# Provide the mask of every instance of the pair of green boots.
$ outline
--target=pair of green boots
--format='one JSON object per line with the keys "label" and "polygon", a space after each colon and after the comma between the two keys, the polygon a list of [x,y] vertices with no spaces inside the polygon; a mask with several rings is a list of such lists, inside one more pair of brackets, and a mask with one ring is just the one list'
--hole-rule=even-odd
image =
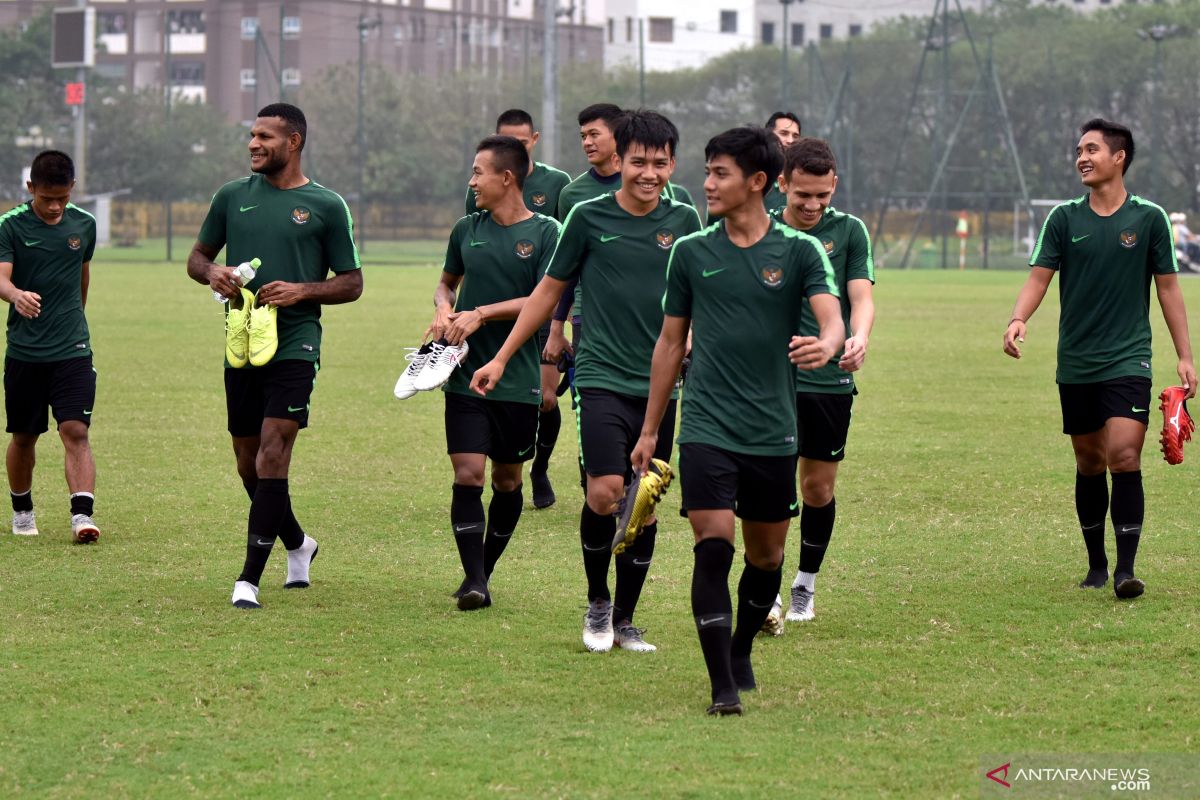
{"label": "pair of green boots", "polygon": [[269,305],[258,305],[256,295],[245,288],[240,288],[238,297],[229,300],[226,318],[226,359],[232,368],[241,368],[250,365],[260,367],[270,362],[277,350],[278,344],[277,321],[277,307]]}

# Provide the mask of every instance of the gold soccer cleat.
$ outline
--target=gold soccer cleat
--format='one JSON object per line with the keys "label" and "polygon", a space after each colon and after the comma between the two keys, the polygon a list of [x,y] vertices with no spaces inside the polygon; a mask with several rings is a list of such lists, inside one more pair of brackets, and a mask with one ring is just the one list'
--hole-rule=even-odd
{"label": "gold soccer cleat", "polygon": [[652,459],[646,472],[637,480],[631,482],[622,501],[622,511],[618,519],[617,528],[612,547],[612,553],[618,555],[625,551],[641,533],[648,519],[652,517],[657,504],[663,497],[673,478],[673,473],[668,463],[658,459]]}

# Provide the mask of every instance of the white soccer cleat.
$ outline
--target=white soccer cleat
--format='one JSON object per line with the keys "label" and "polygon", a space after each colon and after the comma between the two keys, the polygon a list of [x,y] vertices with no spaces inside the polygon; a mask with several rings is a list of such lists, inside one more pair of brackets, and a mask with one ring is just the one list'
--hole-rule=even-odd
{"label": "white soccer cleat", "polygon": [[585,616],[582,637],[586,649],[592,652],[610,652],[614,642],[614,631],[612,621],[613,608],[610,600],[599,599],[591,602]]}
{"label": "white soccer cleat", "polygon": [[633,652],[646,653],[657,651],[657,646],[645,641],[643,637],[644,629],[636,628],[629,622],[616,627],[614,631],[614,642],[617,647]]}
{"label": "white soccer cleat", "polygon": [[246,581],[238,581],[235,582],[231,600],[233,606],[242,609],[259,609],[261,606],[257,599],[259,591],[258,587]]}
{"label": "white soccer cleat", "polygon": [[16,511],[13,513],[12,526],[12,534],[22,536],[35,536],[39,534],[36,523],[34,511]]}
{"label": "white soccer cleat", "polygon": [[72,541],[79,544],[93,543],[99,538],[100,532],[98,527],[89,515],[82,514],[76,514],[71,517],[72,535]]}
{"label": "white soccer cleat", "polygon": [[465,360],[469,351],[469,345],[465,341],[459,345],[450,345],[437,342],[431,343],[431,350],[423,369],[413,378],[413,386],[419,391],[426,391],[438,388],[446,383],[455,369]]}
{"label": "white soccer cleat", "polygon": [[427,343],[418,348],[405,348],[409,351],[405,356],[408,364],[395,384],[394,393],[396,398],[402,400],[413,396],[419,391],[413,383],[425,366],[432,349],[432,343]]}
{"label": "white soccer cleat", "polygon": [[317,542],[306,534],[302,545],[296,549],[287,551],[287,579],[284,585],[284,589],[306,588],[310,585],[309,570],[312,561],[317,555],[319,551]]}
{"label": "white soccer cleat", "polygon": [[796,586],[791,589],[791,600],[790,607],[786,615],[787,621],[809,621],[815,619],[814,600],[814,592],[808,590],[802,586]]}
{"label": "white soccer cleat", "polygon": [[782,606],[782,599],[778,594],[762,626],[761,631],[771,636],[778,637],[783,635],[784,631],[784,612]]}

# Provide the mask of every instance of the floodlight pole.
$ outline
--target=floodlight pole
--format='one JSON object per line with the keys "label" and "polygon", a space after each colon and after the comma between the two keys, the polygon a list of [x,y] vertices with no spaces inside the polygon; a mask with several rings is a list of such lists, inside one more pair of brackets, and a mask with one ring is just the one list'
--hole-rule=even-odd
{"label": "floodlight pole", "polygon": [[[172,12],[164,9],[163,23],[164,37],[164,53],[165,73],[164,77],[165,93],[165,118],[168,136],[170,132],[172,109],[171,44],[170,16]],[[173,226],[172,203],[169,195],[170,189],[169,187],[164,194],[164,203],[166,230],[166,242],[165,257],[167,262],[173,262],[172,243]]]}
{"label": "floodlight pole", "polygon": [[558,63],[557,40],[557,0],[543,0],[544,10],[543,18],[544,34],[543,97],[541,143],[543,155],[547,163],[554,164],[558,163],[558,86],[557,77]]}
{"label": "floodlight pole", "polygon": [[[86,115],[88,88],[87,83],[87,69],[81,66],[76,69],[76,81],[84,86],[83,102],[77,105],[74,123],[74,137],[73,156],[76,178],[76,190],[81,196],[86,194],[87,182],[86,154],[87,150],[87,128]],[[76,7],[87,8],[87,0],[76,0]]]}
{"label": "floodlight pole", "polygon": [[359,208],[359,219],[355,226],[359,240],[358,247],[360,251],[365,252],[366,240],[366,226],[365,179],[366,139],[364,117],[365,87],[365,47],[367,35],[370,30],[381,25],[380,18],[369,18],[364,14],[360,14],[357,26],[359,36],[357,98],[357,145],[358,155],[357,178],[357,193]]}
{"label": "floodlight pole", "polygon": [[781,90],[780,110],[787,111],[789,107],[789,83],[788,54],[789,48],[788,13],[789,7],[794,0],[780,0],[782,7],[781,41],[782,47],[781,72]]}

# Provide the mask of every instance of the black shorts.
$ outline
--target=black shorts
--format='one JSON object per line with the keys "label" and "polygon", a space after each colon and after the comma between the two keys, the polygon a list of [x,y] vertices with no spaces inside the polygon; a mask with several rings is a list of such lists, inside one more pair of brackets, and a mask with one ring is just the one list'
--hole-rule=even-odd
{"label": "black shorts", "polygon": [[1095,383],[1083,384],[1058,384],[1063,421],[1063,433],[1070,435],[1086,435],[1102,429],[1109,418],[1120,417],[1133,419],[1148,426],[1151,403],[1152,382],[1150,378],[1141,376],[1129,376]]}
{"label": "black shorts", "polygon": [[539,404],[494,400],[451,392],[444,392],[445,402],[444,419],[448,454],[473,453],[485,455],[495,463],[512,464],[524,462],[534,457],[538,426]]}
{"label": "black shorts", "polygon": [[831,462],[838,462],[844,459],[854,394],[833,394],[809,392],[798,392],[796,396],[797,416],[797,437],[800,458]]}
{"label": "black shorts", "polygon": [[[648,399],[629,396],[601,388],[581,388],[579,392],[579,408],[577,416],[580,444],[581,462],[587,474],[593,476],[622,475],[627,481],[633,476],[630,455],[640,436]],[[654,457],[669,462],[672,451],[676,412],[676,400],[670,400],[659,428],[657,444]]]}
{"label": "black shorts", "polygon": [[707,444],[681,443],[679,461],[682,498],[681,515],[686,516],[687,510],[710,510],[731,509],[741,519],[756,522],[780,522],[799,515],[799,504],[796,491],[795,455],[767,456],[739,454]]}
{"label": "black shorts", "polygon": [[228,430],[233,437],[250,437],[260,435],[264,419],[269,417],[296,421],[301,429],[308,426],[310,401],[320,363],[294,359],[280,361],[273,361],[260,368],[226,368],[224,375],[227,406]]}
{"label": "black shorts", "polygon": [[90,354],[82,357],[50,362],[31,362],[5,357],[4,380],[7,432],[39,435],[48,431],[48,409],[51,409],[58,426],[67,421],[79,421],[90,426],[96,392],[97,374]]}

